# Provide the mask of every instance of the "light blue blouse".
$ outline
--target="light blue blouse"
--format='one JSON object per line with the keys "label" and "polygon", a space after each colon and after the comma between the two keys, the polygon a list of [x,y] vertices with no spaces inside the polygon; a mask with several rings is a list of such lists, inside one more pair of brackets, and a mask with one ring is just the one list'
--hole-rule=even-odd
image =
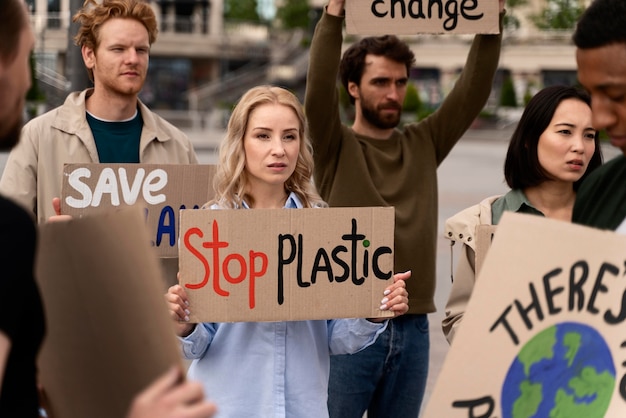
{"label": "light blue blouse", "polygon": [[[328,418],[327,401],[330,355],[354,353],[371,345],[385,328],[388,322],[373,323],[364,319],[323,320],[272,322],[205,323],[198,324],[190,335],[180,339],[184,358],[193,360],[188,371],[189,378],[203,383],[206,396],[218,405],[218,418],[245,417]],[[302,203],[295,194],[291,193],[284,208],[302,208]]]}

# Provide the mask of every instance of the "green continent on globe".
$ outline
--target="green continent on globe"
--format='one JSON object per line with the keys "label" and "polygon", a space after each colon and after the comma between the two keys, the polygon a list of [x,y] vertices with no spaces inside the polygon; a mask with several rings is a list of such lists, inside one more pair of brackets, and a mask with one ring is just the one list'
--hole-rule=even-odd
{"label": "green continent on globe", "polygon": [[543,359],[551,359],[554,355],[553,348],[557,340],[556,337],[556,326],[551,326],[534,337],[531,344],[527,344],[523,347],[518,356],[519,360],[524,366],[524,371],[527,377],[530,373],[530,367]]}

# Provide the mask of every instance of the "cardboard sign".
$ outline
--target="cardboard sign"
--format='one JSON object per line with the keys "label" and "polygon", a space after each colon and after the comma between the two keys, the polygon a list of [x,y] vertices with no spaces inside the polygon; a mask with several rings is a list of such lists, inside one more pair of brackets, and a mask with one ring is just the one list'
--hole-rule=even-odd
{"label": "cardboard sign", "polygon": [[477,280],[462,323],[451,346],[425,412],[425,418],[549,417],[605,417],[614,418],[626,416],[626,361],[624,322],[626,315],[626,236],[532,215],[505,212]]}
{"label": "cardboard sign", "polygon": [[36,274],[45,310],[47,331],[39,358],[39,379],[48,394],[54,418],[100,418],[125,417],[133,397],[173,365],[181,365],[179,347],[164,298],[158,260],[150,246],[142,212],[139,208],[127,208],[114,213],[101,214],[69,221],[43,224],[40,229]]}
{"label": "cardboard sign", "polygon": [[498,0],[351,0],[346,2],[346,30],[347,34],[372,35],[383,35],[387,34],[408,35],[423,33],[491,34],[496,34],[500,32],[499,25],[499,9]]}
{"label": "cardboard sign", "polygon": [[196,322],[223,322],[301,320],[355,317],[383,317],[392,316],[391,312],[379,310],[384,290],[393,281],[394,208],[390,207],[279,210],[266,209],[242,210],[181,210],[180,262],[180,277],[190,299],[191,321]]}
{"label": "cardboard sign", "polygon": [[65,164],[62,191],[61,213],[78,217],[137,204],[144,208],[146,221],[150,232],[150,241],[160,257],[176,257],[178,253],[178,211],[183,208],[199,208],[214,196],[211,180],[215,167],[210,165],[114,164]]}
{"label": "cardboard sign", "polygon": [[492,242],[497,226],[495,225],[478,225],[476,228],[476,238],[475,261],[475,268],[476,276],[480,272],[488,251],[491,246]]}

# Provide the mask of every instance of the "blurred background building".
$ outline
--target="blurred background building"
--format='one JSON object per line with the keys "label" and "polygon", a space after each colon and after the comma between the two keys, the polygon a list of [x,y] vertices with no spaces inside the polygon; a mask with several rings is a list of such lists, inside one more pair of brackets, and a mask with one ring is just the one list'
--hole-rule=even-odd
{"label": "blurred background building", "polygon": [[[292,89],[302,98],[305,84],[309,41],[315,24],[327,0],[150,0],[159,21],[159,35],[151,51],[149,76],[141,97],[144,102],[167,119],[183,128],[223,127],[232,104],[248,88],[263,83],[276,83]],[[571,37],[576,20],[590,0],[507,0],[507,16],[500,65],[489,102],[484,111],[485,119],[513,120],[516,113],[537,90],[550,84],[576,84],[576,62]],[[71,41],[76,29],[70,18],[82,4],[83,0],[27,0],[37,41],[33,56],[35,91],[30,95],[33,115],[62,103],[69,91],[85,88],[88,84],[79,49]],[[417,65],[411,74],[411,90],[405,103],[410,117],[422,117],[435,109],[453,85],[465,62],[472,35],[441,34],[404,37],[416,54]],[[347,36],[345,46],[355,40],[355,36]]]}

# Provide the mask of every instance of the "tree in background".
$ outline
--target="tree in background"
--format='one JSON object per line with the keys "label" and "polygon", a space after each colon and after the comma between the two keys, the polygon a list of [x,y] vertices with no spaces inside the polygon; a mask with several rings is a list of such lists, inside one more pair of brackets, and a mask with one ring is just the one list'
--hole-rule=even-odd
{"label": "tree in background", "polygon": [[507,0],[506,4],[506,8],[507,12],[504,18],[503,24],[505,28],[510,29],[518,29],[520,26],[520,20],[515,16],[514,11],[516,7],[522,6],[527,4],[528,0]]}
{"label": "tree in background", "polygon": [[310,11],[308,0],[285,0],[282,5],[277,10],[276,16],[281,23],[281,27],[285,29],[308,29],[310,25],[310,19],[309,15]]}
{"label": "tree in background", "polygon": [[544,30],[562,30],[574,28],[580,16],[584,10],[581,0],[546,0],[546,5],[540,14],[529,16],[537,28]]}
{"label": "tree in background", "polygon": [[503,107],[517,107],[517,99],[515,90],[512,78],[509,76],[504,79],[500,94],[500,99],[499,104]]}
{"label": "tree in background", "polygon": [[418,121],[423,119],[432,113],[432,109],[427,106],[425,106],[421,99],[418,87],[415,83],[408,82],[405,97],[403,104],[403,112],[415,115],[413,120]]}
{"label": "tree in background", "polygon": [[224,5],[224,17],[227,19],[232,20],[254,22],[262,22],[258,12],[258,5],[257,0],[225,0]]}
{"label": "tree in background", "polygon": [[39,86],[37,78],[35,76],[35,61],[34,54],[32,51],[30,55],[31,82],[31,86],[26,95],[26,109],[29,118],[34,118],[32,117],[38,116],[39,110],[39,105],[45,101],[45,95]]}

